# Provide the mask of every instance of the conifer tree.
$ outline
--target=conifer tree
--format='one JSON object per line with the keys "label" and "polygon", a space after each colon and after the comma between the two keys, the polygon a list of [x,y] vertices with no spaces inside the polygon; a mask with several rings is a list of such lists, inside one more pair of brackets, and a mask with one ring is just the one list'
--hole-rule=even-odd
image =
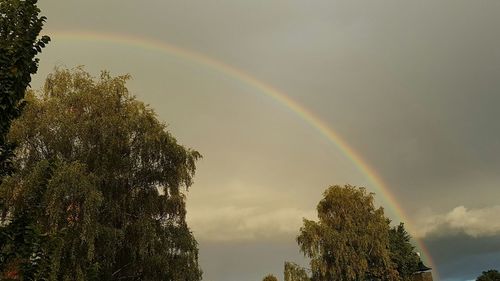
{"label": "conifer tree", "polygon": [[411,237],[405,229],[403,223],[400,224],[389,229],[389,246],[392,260],[398,272],[401,279],[405,281],[410,280],[413,273],[415,273],[418,269],[419,262],[421,262],[419,257],[415,251],[415,247],[410,243]]}

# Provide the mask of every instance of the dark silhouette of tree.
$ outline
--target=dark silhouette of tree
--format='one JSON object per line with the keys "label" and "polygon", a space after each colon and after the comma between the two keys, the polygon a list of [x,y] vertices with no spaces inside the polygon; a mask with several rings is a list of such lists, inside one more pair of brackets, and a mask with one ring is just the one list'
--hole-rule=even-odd
{"label": "dark silhouette of tree", "polygon": [[[36,57],[50,40],[48,36],[38,37],[46,18],[38,15],[40,11],[35,0],[0,0],[0,182],[14,171],[13,157],[14,143],[7,141],[6,136],[13,120],[19,116],[24,105],[23,98],[31,80],[31,75],[37,72],[38,61]],[[40,275],[40,261],[44,255],[40,247],[44,238],[34,224],[33,220],[29,215],[29,210],[20,210],[17,217],[8,224],[0,224],[0,279],[5,280],[21,278],[25,280],[34,280]],[[0,199],[0,209],[4,209],[6,202]]]}
{"label": "dark silhouette of tree", "polygon": [[479,281],[500,281],[500,272],[496,270],[490,270],[486,271],[483,271],[481,275],[475,280]]}
{"label": "dark silhouette of tree", "polygon": [[38,37],[46,18],[38,15],[40,11],[36,4],[38,0],[0,0],[0,181],[6,175],[12,172],[12,165],[11,160],[12,156],[13,144],[6,141],[6,135],[10,127],[12,120],[19,116],[23,105],[22,101],[24,97],[26,89],[31,81],[31,75],[36,73],[39,61],[36,57],[50,40],[49,36],[42,36],[39,40]]}

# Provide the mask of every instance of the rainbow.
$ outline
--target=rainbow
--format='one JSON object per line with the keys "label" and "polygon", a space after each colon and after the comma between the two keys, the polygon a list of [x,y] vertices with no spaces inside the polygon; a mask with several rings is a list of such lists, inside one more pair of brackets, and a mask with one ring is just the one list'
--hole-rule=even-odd
{"label": "rainbow", "polygon": [[[183,48],[155,39],[126,34],[106,33],[77,30],[70,31],[60,31],[48,32],[54,42],[61,38],[68,40],[83,41],[95,41],[106,42],[130,46],[150,50],[158,51],[187,60],[191,61],[214,70],[248,85],[285,107],[297,115],[309,124],[332,143],[349,159],[350,159],[382,195],[383,199],[389,204],[390,210],[396,214],[401,221],[407,222],[405,225],[414,238],[416,234],[415,229],[402,208],[382,178],[342,137],[331,128],[319,117],[283,92],[243,71],[225,63],[197,52]],[[433,274],[436,280],[438,280],[438,272],[429,252],[421,240],[416,239],[417,247],[423,254],[422,256],[425,262],[433,268]]]}

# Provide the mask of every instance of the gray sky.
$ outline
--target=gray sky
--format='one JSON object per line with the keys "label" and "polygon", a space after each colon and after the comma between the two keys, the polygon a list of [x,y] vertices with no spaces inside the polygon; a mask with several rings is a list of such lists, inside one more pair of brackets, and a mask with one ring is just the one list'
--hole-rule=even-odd
{"label": "gray sky", "polygon": [[65,1],[45,0],[39,4],[48,19],[45,30],[53,39],[42,55],[39,73],[32,84],[36,89],[54,67],[84,65],[93,75],[105,68],[115,75],[129,73],[134,77],[128,86],[138,98],[150,104],[182,144],[199,150],[205,157],[199,163],[194,185],[188,195],[188,220],[200,244],[201,263],[206,281],[259,280],[269,272],[282,278],[283,262],[287,260],[305,263],[294,240],[303,216],[312,218],[323,189],[332,184],[366,185],[371,191],[378,192],[358,168],[330,142],[297,115],[253,87],[204,65],[166,53],[124,44],[92,40],[77,40],[58,36],[56,31],[74,32],[78,31],[114,33],[163,41],[207,56],[239,69],[280,90],[316,114],[340,135],[382,176],[427,245],[443,280],[472,280],[484,270],[500,267],[500,223],[497,215],[500,211],[500,109],[500,35],[500,1],[262,1],[152,1],[110,0]]}

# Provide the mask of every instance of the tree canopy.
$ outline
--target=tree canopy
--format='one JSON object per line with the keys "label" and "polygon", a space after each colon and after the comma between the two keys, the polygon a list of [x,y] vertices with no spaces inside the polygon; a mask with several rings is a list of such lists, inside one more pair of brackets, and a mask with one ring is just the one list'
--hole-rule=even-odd
{"label": "tree canopy", "polygon": [[6,141],[6,135],[10,127],[12,120],[19,116],[23,105],[23,100],[26,90],[31,80],[31,75],[37,72],[39,58],[35,58],[50,40],[48,36],[38,37],[46,18],[38,15],[40,11],[36,4],[38,0],[0,0],[0,182],[2,177],[12,172],[12,163],[11,161],[14,145]]}
{"label": "tree canopy", "polygon": [[[40,11],[35,0],[0,0],[0,182],[14,171],[13,157],[14,143],[7,140],[6,136],[13,120],[19,116],[23,107],[25,92],[31,80],[31,75],[37,72],[38,62],[37,56],[51,39],[47,36],[38,37],[46,18],[39,15]],[[37,262],[42,256],[40,249],[40,243],[43,238],[34,225],[34,221],[24,214],[18,217],[7,226],[0,224],[0,278],[4,280],[18,278],[21,266],[25,280],[36,280],[39,267]],[[34,262],[20,262],[31,257]],[[0,199],[0,209],[5,209],[3,203]]]}
{"label": "tree canopy", "polygon": [[287,281],[310,281],[310,279],[305,269],[295,263],[289,262],[285,262],[284,267],[284,280]]}
{"label": "tree canopy", "polygon": [[274,275],[270,274],[269,274],[265,276],[262,281],[278,281],[276,277]]}
{"label": "tree canopy", "polygon": [[417,271],[420,260],[419,256],[415,253],[415,248],[410,242],[411,237],[410,236],[405,229],[403,222],[398,225],[393,227],[389,231],[389,246],[391,259],[393,262],[401,280],[411,280],[411,275]]}
{"label": "tree canopy", "polygon": [[186,148],[179,144],[158,119],[152,109],[135,99],[126,88],[127,75],[115,77],[104,71],[97,80],[81,68],[73,70],[60,69],[48,76],[42,92],[27,94],[27,105],[22,116],[13,123],[8,140],[18,143],[15,162],[18,172],[6,178],[0,187],[0,200],[3,204],[2,221],[11,223],[28,210],[28,215],[36,221],[37,231],[45,235],[46,241],[40,244],[47,280],[201,280],[197,244],[186,223],[185,191],[192,185],[196,162],[201,156],[197,151]]}
{"label": "tree canopy", "polygon": [[481,275],[475,280],[479,281],[500,281],[500,272],[496,270],[490,270],[486,271],[483,271]]}
{"label": "tree canopy", "polygon": [[382,208],[375,208],[372,193],[367,193],[365,189],[347,185],[343,187],[336,185],[328,188],[324,193],[324,197],[317,206],[318,216],[318,222],[305,219],[297,240],[301,251],[311,259],[310,263],[312,274],[312,280],[324,281],[329,280],[398,280],[398,273],[392,260],[389,248],[389,227]]}

